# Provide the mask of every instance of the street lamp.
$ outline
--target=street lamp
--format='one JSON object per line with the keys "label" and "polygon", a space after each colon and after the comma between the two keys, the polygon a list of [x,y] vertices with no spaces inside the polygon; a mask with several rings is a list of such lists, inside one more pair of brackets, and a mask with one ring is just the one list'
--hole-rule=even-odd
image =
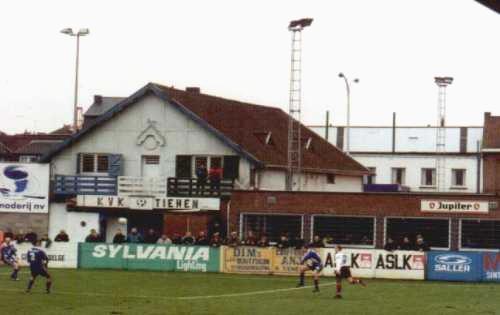
{"label": "street lamp", "polygon": [[[346,140],[346,149],[345,151],[348,155],[350,152],[350,82],[346,76],[341,72],[338,75],[339,77],[344,79],[346,87],[347,101],[347,111]],[[358,77],[351,81],[351,82],[356,83],[360,82],[359,81]]]}
{"label": "street lamp", "polygon": [[76,37],[76,56],[75,75],[74,98],[74,103],[73,124],[73,128],[76,133],[78,126],[77,116],[78,108],[78,88],[79,66],[79,44],[81,36],[85,36],[89,34],[89,29],[85,28],[80,29],[77,33],[74,33],[72,28],[64,28],[60,32],[67,35]]}

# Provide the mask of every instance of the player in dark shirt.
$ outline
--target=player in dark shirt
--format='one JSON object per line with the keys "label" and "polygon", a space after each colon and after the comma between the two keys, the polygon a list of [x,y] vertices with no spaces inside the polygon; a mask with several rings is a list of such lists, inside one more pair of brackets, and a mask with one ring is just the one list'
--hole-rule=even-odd
{"label": "player in dark shirt", "polygon": [[307,247],[310,249],[306,252],[301,260],[299,269],[300,275],[300,283],[296,286],[300,287],[304,286],[304,280],[305,272],[309,270],[313,271],[314,283],[314,288],[313,292],[319,292],[319,276],[323,267],[321,259],[317,252],[313,249],[313,244],[309,244]]}
{"label": "player in dark shirt", "polygon": [[34,247],[28,251],[27,256],[28,262],[30,265],[31,272],[31,276],[26,292],[29,293],[37,277],[41,276],[46,278],[46,292],[50,294],[50,290],[52,282],[51,277],[47,271],[48,265],[48,258],[46,254],[43,250],[39,248],[42,242],[38,241],[34,244]]}
{"label": "player in dark shirt", "polygon": [[6,243],[1,246],[0,255],[3,262],[7,265],[12,267],[13,271],[11,275],[11,279],[14,280],[18,280],[18,273],[20,268],[18,262],[17,255],[17,251],[13,244],[12,245],[11,240],[8,236],[6,239],[5,237],[5,242]]}

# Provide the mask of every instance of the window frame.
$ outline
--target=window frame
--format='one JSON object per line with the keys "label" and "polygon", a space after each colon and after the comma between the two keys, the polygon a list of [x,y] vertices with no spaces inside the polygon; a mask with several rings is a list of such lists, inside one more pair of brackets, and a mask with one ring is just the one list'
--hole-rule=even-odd
{"label": "window frame", "polygon": [[[301,239],[304,239],[304,214],[279,213],[275,212],[242,212],[240,213],[239,222],[239,227],[238,231],[240,239],[243,239],[244,235],[243,230],[244,220],[244,216],[247,215],[270,216],[289,216],[300,217],[301,221],[300,236]],[[229,229],[227,232],[230,233]]]}
{"label": "window frame", "polygon": [[[80,154],[79,168],[80,170],[79,174],[82,175],[95,176],[99,176],[108,175],[109,173],[109,158],[110,154],[108,153],[82,153],[84,152],[78,154]],[[88,172],[84,171],[84,156],[86,155],[92,155],[93,157],[93,170],[92,172]],[[103,157],[103,156],[107,158],[107,170],[103,172],[99,171],[98,170],[99,161],[99,157]]]}
{"label": "window frame", "polygon": [[[452,218],[448,217],[449,218],[443,217],[419,217],[411,216],[413,217],[395,216],[385,216],[384,219],[383,243],[384,247],[386,245],[387,237],[387,230],[388,226],[387,221],[389,219],[410,219],[431,220],[443,220],[441,221],[447,220],[448,222],[448,247],[435,247],[433,246],[429,248],[432,250],[442,250],[449,251],[451,248],[451,233],[452,225],[451,227]],[[425,237],[424,235],[424,240],[426,240]]]}
{"label": "window frame", "polygon": [[[451,177],[452,175],[451,182],[451,187],[454,188],[466,188],[467,184],[466,176],[467,174],[467,169],[461,168],[452,168],[451,171]],[[463,172],[462,177],[462,181],[463,181],[462,185],[457,185],[456,182],[456,172],[459,171]]]}
{"label": "window frame", "polygon": [[488,218],[472,217],[470,218],[459,218],[458,231],[458,235],[459,239],[458,240],[458,249],[461,251],[479,251],[494,252],[498,252],[498,248],[496,249],[476,248],[466,248],[462,247],[462,221],[466,220],[473,221],[499,221],[500,223],[500,219]]}
{"label": "window frame", "polygon": [[[366,167],[370,172],[374,174],[365,175],[363,178],[363,183],[368,185],[372,184],[376,184],[377,172],[377,167]],[[371,183],[370,181],[371,179]]]}
{"label": "window frame", "polygon": [[[391,167],[391,183],[394,184],[405,185],[406,183],[406,168],[404,167]],[[401,177],[401,181],[399,184],[397,181],[397,171],[400,170],[402,171]]]}
{"label": "window frame", "polygon": [[[372,236],[373,243],[372,245],[360,244],[362,245],[352,244],[338,244],[346,248],[350,248],[371,249],[375,249],[377,242],[377,216],[361,215],[345,215],[323,214],[317,214],[315,215],[311,215],[310,238],[312,240],[315,234],[314,227],[314,222],[316,217],[332,217],[355,218],[369,218],[373,219],[373,238]],[[332,247],[331,245],[326,247]]]}
{"label": "window frame", "polygon": [[219,158],[221,162],[220,163],[220,168],[224,170],[224,155],[192,155],[191,166],[191,174],[192,178],[196,178],[196,159],[199,158],[205,158],[206,160],[206,166],[207,172],[209,171],[212,165],[212,158]]}
{"label": "window frame", "polygon": [[[437,179],[436,168],[434,167],[422,167],[421,170],[421,176],[420,187],[425,188],[436,188],[437,182],[436,183]],[[426,178],[426,174],[423,173],[427,171],[428,170],[432,170],[431,175],[432,179],[431,177],[432,184],[430,185],[426,184]]]}

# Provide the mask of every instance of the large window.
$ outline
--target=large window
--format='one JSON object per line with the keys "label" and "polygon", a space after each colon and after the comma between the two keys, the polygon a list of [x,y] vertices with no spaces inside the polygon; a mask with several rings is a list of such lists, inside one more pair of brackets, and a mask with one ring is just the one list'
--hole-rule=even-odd
{"label": "large window", "polygon": [[424,186],[435,186],[436,184],[436,172],[435,168],[423,168],[421,172],[421,185]]}
{"label": "large window", "polygon": [[332,238],[334,244],[355,245],[374,245],[374,233],[375,219],[371,217],[354,217],[332,216],[315,216],[313,224],[313,234],[318,235],[322,238]]}
{"label": "large window", "polygon": [[416,236],[420,234],[431,247],[449,248],[449,219],[425,219],[403,218],[386,218],[386,239],[391,238],[398,244],[402,244],[403,238],[408,237],[412,246],[415,246]]}
{"label": "large window", "polygon": [[464,169],[452,169],[452,186],[459,187],[465,186],[466,184],[465,177],[466,179],[466,170]]}
{"label": "large window", "polygon": [[258,236],[266,235],[270,241],[274,242],[278,241],[281,236],[285,234],[291,239],[302,238],[302,216],[298,215],[272,215],[242,214],[242,221],[243,235],[247,235],[248,231],[253,231]]}
{"label": "large window", "polygon": [[196,178],[196,169],[203,165],[208,171],[212,168],[222,168],[222,175],[223,179],[235,179],[239,178],[239,156],[213,156],[201,155],[197,156],[185,155],[178,155],[176,158],[176,177],[181,178]]}
{"label": "large window", "polygon": [[405,168],[392,168],[392,184],[397,184],[404,185],[405,183]]}
{"label": "large window", "polygon": [[500,220],[495,221],[493,220],[483,220],[461,219],[461,248],[484,249],[500,249]]}

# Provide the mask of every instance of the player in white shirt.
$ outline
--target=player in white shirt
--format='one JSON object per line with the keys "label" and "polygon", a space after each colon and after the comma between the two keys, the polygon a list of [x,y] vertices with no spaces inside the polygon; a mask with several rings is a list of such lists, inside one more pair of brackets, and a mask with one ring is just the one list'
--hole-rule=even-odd
{"label": "player in white shirt", "polygon": [[347,261],[347,254],[343,253],[341,245],[336,245],[335,252],[335,263],[336,285],[336,293],[335,298],[341,298],[342,280],[343,278],[347,279],[350,284],[359,284],[363,286],[367,285],[360,279],[354,278],[352,277],[350,267]]}

